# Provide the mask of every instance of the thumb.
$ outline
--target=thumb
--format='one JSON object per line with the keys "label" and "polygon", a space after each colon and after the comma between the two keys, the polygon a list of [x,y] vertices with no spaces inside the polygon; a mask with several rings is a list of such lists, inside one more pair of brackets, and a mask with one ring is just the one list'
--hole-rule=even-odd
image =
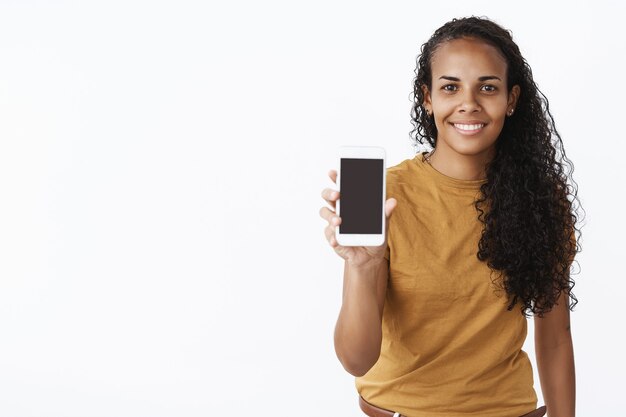
{"label": "thumb", "polygon": [[396,207],[397,205],[397,201],[395,198],[391,198],[387,200],[385,204],[385,208],[386,218],[389,218]]}

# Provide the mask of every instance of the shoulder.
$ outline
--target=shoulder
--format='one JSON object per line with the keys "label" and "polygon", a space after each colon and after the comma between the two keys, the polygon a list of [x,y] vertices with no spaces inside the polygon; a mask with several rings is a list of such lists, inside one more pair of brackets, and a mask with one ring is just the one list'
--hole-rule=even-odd
{"label": "shoulder", "polygon": [[396,198],[398,200],[410,200],[415,193],[421,193],[415,188],[419,186],[419,178],[422,176],[417,163],[414,159],[406,159],[406,160],[387,168],[386,183],[386,190],[387,198],[392,197]]}
{"label": "shoulder", "polygon": [[418,161],[417,160],[418,156],[410,159],[406,159],[397,164],[387,168],[386,173],[387,178],[386,182],[388,187],[410,183],[414,183],[416,179],[420,177]]}
{"label": "shoulder", "polygon": [[386,171],[389,178],[395,178],[397,179],[402,178],[407,175],[410,175],[411,171],[414,171],[415,165],[415,159],[405,159],[405,160],[395,165],[388,167]]}

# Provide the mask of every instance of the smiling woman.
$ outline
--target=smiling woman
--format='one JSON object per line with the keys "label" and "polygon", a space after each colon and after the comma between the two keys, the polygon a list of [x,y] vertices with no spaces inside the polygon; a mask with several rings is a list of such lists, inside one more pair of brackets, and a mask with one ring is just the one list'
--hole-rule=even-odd
{"label": "smiling woman", "polygon": [[438,47],[431,60],[432,83],[421,85],[424,96],[423,102],[426,111],[434,116],[438,134],[437,155],[433,155],[429,161],[437,170],[449,176],[462,179],[477,179],[486,177],[484,170],[477,172],[476,168],[484,168],[496,153],[495,144],[502,130],[507,115],[512,116],[521,90],[517,84],[507,89],[507,62],[497,48],[477,38],[461,38],[449,41]]}
{"label": "smiling woman", "polygon": [[[536,87],[530,69],[508,31],[486,18],[454,19],[438,29],[422,47],[416,71],[412,117],[416,143],[427,143],[434,149],[387,169],[387,202],[388,230],[384,258],[368,248],[348,248],[338,245],[332,236],[341,219],[326,207],[320,212],[329,222],[326,232],[330,244],[345,261],[343,302],[335,330],[335,350],[346,370],[355,375],[361,409],[369,416],[427,416],[538,417],[550,410],[550,417],[574,417],[575,379],[569,312],[576,303],[569,271],[577,250],[575,192],[563,167],[570,165],[544,96]],[[531,363],[522,348],[527,334],[526,317],[534,314],[536,354],[545,406],[538,408]],[[340,196],[325,189],[323,196],[333,207]]]}

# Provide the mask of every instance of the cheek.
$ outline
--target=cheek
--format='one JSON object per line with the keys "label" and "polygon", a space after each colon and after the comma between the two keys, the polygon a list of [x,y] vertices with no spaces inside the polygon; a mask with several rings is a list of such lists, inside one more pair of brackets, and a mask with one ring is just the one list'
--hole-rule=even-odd
{"label": "cheek", "polygon": [[506,102],[503,103],[499,102],[497,103],[493,103],[493,105],[489,106],[488,113],[493,123],[499,124],[503,124],[506,118],[507,104]]}
{"label": "cheek", "polygon": [[435,124],[438,129],[442,129],[443,128],[445,123],[444,118],[442,115],[435,115]]}
{"label": "cheek", "polygon": [[505,117],[499,117],[495,118],[492,118],[491,127],[491,131],[493,136],[498,137],[502,131],[503,128],[505,123]]}

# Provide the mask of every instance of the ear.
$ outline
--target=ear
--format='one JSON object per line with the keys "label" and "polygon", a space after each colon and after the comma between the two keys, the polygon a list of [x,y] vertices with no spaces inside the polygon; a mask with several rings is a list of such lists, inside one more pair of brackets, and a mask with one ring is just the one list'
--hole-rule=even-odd
{"label": "ear", "polygon": [[507,108],[510,109],[515,109],[520,95],[520,90],[521,92],[519,85],[514,85],[508,95],[508,99]]}
{"label": "ear", "polygon": [[428,85],[422,84],[421,87],[423,94],[424,98],[422,103],[424,107],[429,109],[432,114],[432,104],[430,92],[427,86]]}

